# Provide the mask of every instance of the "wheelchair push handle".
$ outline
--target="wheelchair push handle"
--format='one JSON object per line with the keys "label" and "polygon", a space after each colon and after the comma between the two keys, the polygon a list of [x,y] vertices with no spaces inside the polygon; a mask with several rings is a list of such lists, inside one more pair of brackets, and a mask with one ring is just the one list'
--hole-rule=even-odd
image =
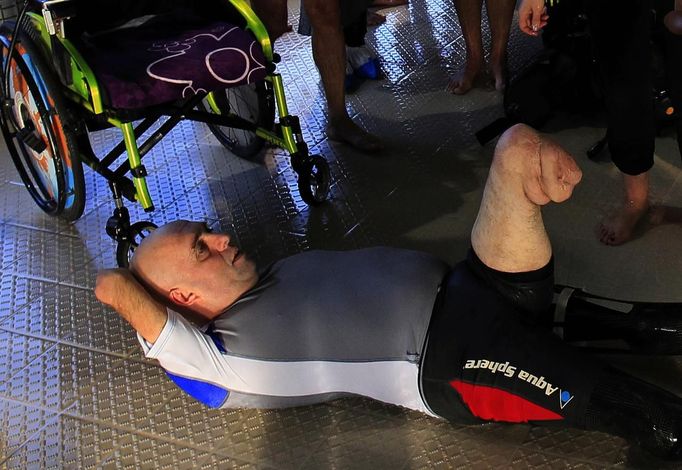
{"label": "wheelchair push handle", "polygon": [[65,38],[64,21],[76,15],[76,6],[74,1],[70,0],[49,0],[42,3],[42,15],[44,19],[48,33],[52,36],[56,35],[62,38]]}
{"label": "wheelchair push handle", "polygon": [[664,18],[664,23],[668,30],[674,34],[678,35],[682,35],[682,0],[675,0],[675,6],[674,10],[668,13]]}

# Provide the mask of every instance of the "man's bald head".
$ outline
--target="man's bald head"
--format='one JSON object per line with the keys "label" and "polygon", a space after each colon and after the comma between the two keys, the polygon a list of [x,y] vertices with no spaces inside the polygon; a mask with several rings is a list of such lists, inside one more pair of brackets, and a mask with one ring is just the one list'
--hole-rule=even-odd
{"label": "man's bald head", "polygon": [[179,220],[165,225],[155,230],[143,240],[131,259],[130,268],[137,278],[150,289],[181,306],[213,313],[222,311],[256,283],[257,275],[254,264],[234,246],[230,244],[230,237],[225,234],[212,233],[204,223]]}
{"label": "man's bald head", "polygon": [[183,226],[190,222],[183,220],[179,220],[167,224],[155,230],[143,240],[135,251],[130,263],[130,270],[150,288],[167,297],[170,288],[174,284],[172,264],[177,253],[177,246],[175,242],[178,234],[182,231]]}

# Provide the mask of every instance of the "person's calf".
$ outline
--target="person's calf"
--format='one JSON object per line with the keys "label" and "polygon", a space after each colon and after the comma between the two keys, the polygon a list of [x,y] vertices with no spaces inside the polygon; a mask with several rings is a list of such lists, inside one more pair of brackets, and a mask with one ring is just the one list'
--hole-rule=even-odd
{"label": "person's calf", "polygon": [[292,27],[288,23],[288,13],[286,0],[252,0],[251,5],[253,10],[265,26],[271,41],[272,42],[284,34],[291,31]]}
{"label": "person's calf", "polygon": [[341,21],[340,4],[339,0],[304,0],[303,5],[312,25],[313,30],[319,30],[322,28],[341,28]]}

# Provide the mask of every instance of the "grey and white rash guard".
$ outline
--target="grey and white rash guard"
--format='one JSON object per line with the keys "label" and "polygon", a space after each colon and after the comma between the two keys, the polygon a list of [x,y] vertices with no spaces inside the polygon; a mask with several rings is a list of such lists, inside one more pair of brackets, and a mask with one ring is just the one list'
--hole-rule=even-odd
{"label": "grey and white rash guard", "polygon": [[360,395],[429,413],[419,392],[418,378],[420,358],[438,289],[449,268],[446,263],[425,253],[389,248],[372,248],[345,252],[309,251],[278,261],[263,273],[257,285],[205,328],[199,329],[170,309],[167,323],[153,346],[139,337],[146,356],[157,359],[174,382],[197,399],[210,406],[271,408],[311,404],[346,395]]}

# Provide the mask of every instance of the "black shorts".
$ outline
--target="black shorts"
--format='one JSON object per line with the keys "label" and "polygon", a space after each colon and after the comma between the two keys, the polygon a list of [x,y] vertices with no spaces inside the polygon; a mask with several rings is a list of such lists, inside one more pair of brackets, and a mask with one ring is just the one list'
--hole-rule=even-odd
{"label": "black shorts", "polygon": [[[471,252],[468,260],[455,266],[445,280],[430,326],[422,363],[420,379],[423,398],[432,412],[451,421],[467,423],[486,421],[517,422],[557,422],[582,428],[586,408],[596,380],[604,367],[601,363],[564,343],[549,330],[530,321],[528,308],[541,309],[551,302],[553,276],[551,264],[537,271],[517,274],[501,273],[487,267]],[[521,295],[514,295],[515,282]],[[534,294],[529,296],[529,285]]]}
{"label": "black shorts", "polygon": [[655,131],[653,94],[651,36],[652,0],[592,0],[584,2],[592,36],[603,92],[608,122],[607,138],[612,160],[621,172],[630,175],[638,175],[649,170],[654,165]]}

